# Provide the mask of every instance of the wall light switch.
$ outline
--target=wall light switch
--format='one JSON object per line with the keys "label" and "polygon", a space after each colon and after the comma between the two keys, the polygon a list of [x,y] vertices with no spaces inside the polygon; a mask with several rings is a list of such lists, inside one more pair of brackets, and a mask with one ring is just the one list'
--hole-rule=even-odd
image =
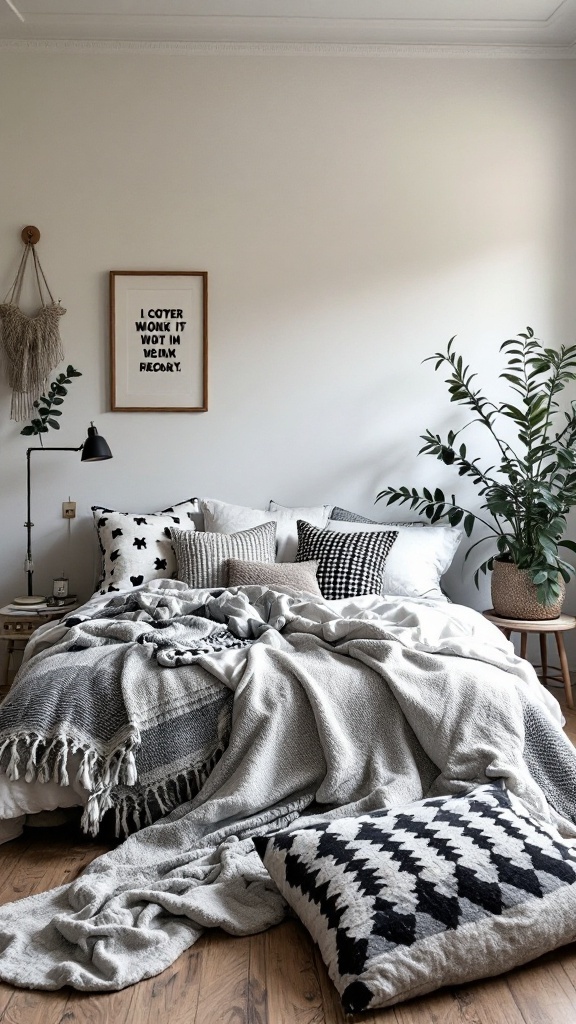
{"label": "wall light switch", "polygon": [[76,517],[76,502],[69,501],[62,503],[62,514],[63,518],[68,519],[72,519]]}

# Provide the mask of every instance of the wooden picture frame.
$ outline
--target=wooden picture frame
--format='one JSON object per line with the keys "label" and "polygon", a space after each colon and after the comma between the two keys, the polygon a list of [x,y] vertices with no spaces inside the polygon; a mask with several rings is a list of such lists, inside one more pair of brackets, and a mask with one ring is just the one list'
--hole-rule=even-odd
{"label": "wooden picture frame", "polygon": [[207,383],[207,271],[122,271],[109,272],[110,303],[111,410],[121,412],[204,412],[208,410]]}

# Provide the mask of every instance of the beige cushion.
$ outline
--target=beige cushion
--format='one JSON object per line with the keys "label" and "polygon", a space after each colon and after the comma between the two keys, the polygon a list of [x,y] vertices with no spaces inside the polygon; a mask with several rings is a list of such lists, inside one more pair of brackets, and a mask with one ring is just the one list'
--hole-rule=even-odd
{"label": "beige cushion", "polygon": [[267,563],[230,558],[227,562],[229,586],[262,585],[273,587],[277,586],[289,588],[296,591],[321,596],[321,592],[316,577],[318,562],[313,560],[297,563]]}

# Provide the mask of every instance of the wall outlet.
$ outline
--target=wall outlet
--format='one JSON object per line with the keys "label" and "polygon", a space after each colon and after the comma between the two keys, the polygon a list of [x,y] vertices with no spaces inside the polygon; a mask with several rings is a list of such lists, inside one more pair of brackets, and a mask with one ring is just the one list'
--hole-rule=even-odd
{"label": "wall outlet", "polygon": [[69,501],[62,503],[62,514],[63,518],[68,519],[72,519],[76,517],[76,502]]}

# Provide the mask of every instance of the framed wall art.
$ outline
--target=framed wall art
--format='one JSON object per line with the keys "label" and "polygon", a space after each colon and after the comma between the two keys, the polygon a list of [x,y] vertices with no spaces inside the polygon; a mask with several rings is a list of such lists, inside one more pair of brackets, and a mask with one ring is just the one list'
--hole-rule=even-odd
{"label": "framed wall art", "polygon": [[167,412],[207,412],[207,271],[110,271],[111,410],[122,412],[162,411]]}

